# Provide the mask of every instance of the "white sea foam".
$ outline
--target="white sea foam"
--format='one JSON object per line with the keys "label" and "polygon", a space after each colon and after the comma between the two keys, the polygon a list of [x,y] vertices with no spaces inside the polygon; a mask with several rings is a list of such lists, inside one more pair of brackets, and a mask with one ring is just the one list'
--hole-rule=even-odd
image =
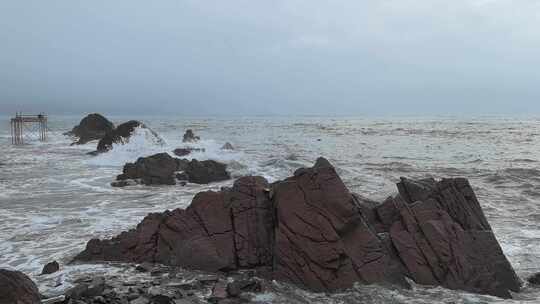
{"label": "white sea foam", "polygon": [[182,143],[178,140],[170,140],[160,137],[156,137],[156,134],[145,128],[136,128],[130,138],[124,143],[115,143],[110,151],[102,153],[87,160],[87,164],[94,166],[112,166],[116,167],[121,166],[128,162],[134,162],[140,157],[144,157],[163,152],[167,153],[176,158],[173,152],[175,148],[194,148],[195,151],[181,158],[203,160],[210,159],[227,163],[236,161],[237,162],[241,161],[244,156],[242,152],[220,149],[223,144],[212,139],[202,140],[192,143]]}

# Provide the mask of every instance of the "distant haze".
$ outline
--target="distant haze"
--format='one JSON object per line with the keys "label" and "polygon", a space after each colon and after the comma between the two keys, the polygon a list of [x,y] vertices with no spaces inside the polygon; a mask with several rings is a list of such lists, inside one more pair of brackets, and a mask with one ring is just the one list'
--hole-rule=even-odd
{"label": "distant haze", "polygon": [[230,0],[214,1],[64,0],[0,0],[0,114],[8,114],[17,111],[59,113],[99,112],[121,114],[236,115],[273,115],[296,114],[318,115],[453,114],[517,114],[540,113],[540,0],[432,0],[322,1],[306,0],[238,1]]}

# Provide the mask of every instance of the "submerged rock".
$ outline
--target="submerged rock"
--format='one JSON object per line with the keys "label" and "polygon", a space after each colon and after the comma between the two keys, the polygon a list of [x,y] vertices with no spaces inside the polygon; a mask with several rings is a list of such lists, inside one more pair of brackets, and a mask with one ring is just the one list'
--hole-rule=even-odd
{"label": "submerged rock", "polygon": [[90,114],[85,117],[80,121],[79,125],[75,126],[70,132],[64,134],[73,136],[78,137],[78,140],[72,144],[84,144],[90,141],[94,140],[98,140],[104,137],[106,133],[112,131],[115,125],[106,118],[100,114],[94,113],[95,114]]}
{"label": "submerged rock", "polygon": [[234,150],[234,148],[231,143],[227,142],[221,147],[221,149],[226,150]]}
{"label": "submerged rock", "polygon": [[139,121],[133,120],[118,125],[115,129],[108,131],[98,143],[97,148],[97,153],[105,152],[111,150],[114,144],[124,144],[128,142],[131,136],[137,127],[138,128],[147,129],[153,138],[154,141],[158,143],[164,143],[157,133],[147,127],[146,125]]}
{"label": "submerged rock", "polygon": [[0,269],[0,304],[40,304],[41,302],[39,291],[35,283],[27,276],[23,273],[18,271],[12,271],[4,269]]}
{"label": "submerged rock", "polygon": [[203,148],[196,148],[189,147],[185,148],[178,148],[173,151],[173,153],[177,156],[182,157],[190,154],[193,152],[205,152],[205,149]]}
{"label": "submerged rock", "polygon": [[53,262],[48,263],[43,267],[41,275],[49,274],[53,273],[59,270],[59,265],[57,261],[53,261]]}
{"label": "submerged rock", "polygon": [[[150,214],[134,229],[107,240],[92,239],[75,259],[81,261],[95,261],[152,262],[210,271],[231,271],[241,269],[254,269],[266,277],[289,282],[316,291],[334,291],[352,287],[354,283],[388,283],[407,286],[405,278],[409,277],[419,284],[435,285],[506,298],[511,296],[510,291],[520,291],[520,282],[501,249],[484,215],[474,192],[466,179],[420,180],[416,181],[403,178],[398,185],[399,194],[380,203],[374,202],[350,193],[330,163],[325,158],[319,158],[313,167],[298,169],[291,178],[271,184],[261,177],[244,177],[237,180],[232,187],[217,192],[209,191],[198,193],[188,208]],[[180,160],[179,166],[189,174],[187,160]],[[238,294],[238,288],[232,285],[233,294]]]}
{"label": "submerged rock", "polygon": [[[206,184],[212,182],[230,179],[230,175],[226,170],[226,165],[212,160],[208,160],[202,161],[172,158],[168,153],[159,153],[154,155],[140,158],[134,163],[126,163],[123,168],[123,173],[117,176],[117,181],[112,183],[111,186],[118,187],[123,187],[139,182],[146,185],[175,185],[177,180],[186,180],[193,183]],[[176,172],[183,171],[180,173]]]}
{"label": "submerged rock", "polygon": [[199,138],[201,137],[195,135],[192,129],[188,129],[183,136],[183,142],[195,142],[201,139]]}

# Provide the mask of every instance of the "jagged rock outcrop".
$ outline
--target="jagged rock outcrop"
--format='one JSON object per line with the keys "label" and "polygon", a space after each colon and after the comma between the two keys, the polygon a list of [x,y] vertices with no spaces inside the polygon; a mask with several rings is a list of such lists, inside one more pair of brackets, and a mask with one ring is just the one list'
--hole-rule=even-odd
{"label": "jagged rock outcrop", "polygon": [[319,158],[314,166],[297,170],[292,177],[270,184],[263,177],[244,177],[237,180],[232,188],[216,192],[208,191],[197,194],[189,208],[150,214],[135,229],[108,240],[91,240],[75,260],[94,261],[154,262],[212,271],[227,271],[241,269],[259,269],[263,275],[318,291],[333,291],[351,287],[355,283],[388,283],[406,286],[406,276],[421,284],[436,285],[507,298],[511,296],[510,291],[520,291],[520,281],[503,253],[481,209],[479,202],[466,179],[444,179],[438,182],[432,179],[415,181],[403,178],[398,185],[399,194],[380,203],[375,202],[349,192],[327,159]]}
{"label": "jagged rock outcrop", "polygon": [[381,209],[386,209],[386,218],[391,217],[396,219],[390,226],[390,236],[399,256],[408,270],[408,274],[415,282],[428,285],[439,285],[452,289],[459,289],[479,293],[484,293],[506,298],[511,297],[510,291],[518,292],[520,288],[520,281],[501,249],[483,213],[480,205],[468,181],[462,178],[444,179],[440,182],[430,179],[415,181],[403,178],[398,185],[400,195],[395,199],[387,200]]}
{"label": "jagged rock outcrop", "polygon": [[112,131],[115,125],[102,115],[97,113],[93,113],[86,116],[80,121],[79,125],[75,126],[70,132],[65,133],[65,135],[77,136],[78,140],[72,144],[84,144],[90,141],[94,140],[98,140],[104,137],[106,133]]}
{"label": "jagged rock outcrop", "polygon": [[200,140],[200,137],[195,135],[192,129],[188,129],[183,136],[183,141],[184,143],[189,142],[195,142]]}
{"label": "jagged rock outcrop", "polygon": [[18,271],[12,271],[4,269],[0,269],[0,304],[37,304],[41,303],[40,295],[36,284],[27,276],[23,273]]}
{"label": "jagged rock outcrop", "polygon": [[136,128],[140,128],[148,130],[148,133],[152,136],[152,140],[156,143],[163,144],[163,140],[159,136],[159,135],[152,130],[147,127],[146,125],[139,121],[133,120],[118,125],[115,129],[108,131],[98,143],[96,152],[100,153],[108,151],[112,148],[114,143],[118,143],[123,144],[127,143],[132,135]]}
{"label": "jagged rock outcrop", "polygon": [[121,187],[131,185],[130,180],[146,185],[175,185],[177,180],[188,181],[194,183],[203,184],[230,179],[230,176],[226,169],[226,165],[212,160],[198,161],[195,159],[192,160],[172,158],[168,153],[159,153],[151,156],[138,158],[135,163],[126,163],[123,168],[123,173],[117,176],[117,181],[110,184],[116,187]]}

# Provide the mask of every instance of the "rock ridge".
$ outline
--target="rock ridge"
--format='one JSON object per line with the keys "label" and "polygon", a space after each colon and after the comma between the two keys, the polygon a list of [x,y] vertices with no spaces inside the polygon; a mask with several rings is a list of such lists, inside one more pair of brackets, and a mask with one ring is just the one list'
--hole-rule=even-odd
{"label": "rock ridge", "polygon": [[251,176],[239,178],[231,188],[197,193],[188,208],[149,214],[136,228],[106,240],[93,239],[74,260],[81,261],[116,261],[136,263],[149,262],[210,271],[234,271],[244,269],[256,269],[266,277],[287,282],[316,291],[334,291],[350,288],[356,282],[365,284],[386,283],[407,286],[406,277],[420,284],[432,285],[507,298],[520,289],[520,281],[501,249],[493,233],[469,182],[464,178],[411,180],[403,177],[397,185],[398,194],[379,203],[350,192],[328,160],[319,157],[313,167],[297,169],[292,177],[270,184],[264,177]]}

